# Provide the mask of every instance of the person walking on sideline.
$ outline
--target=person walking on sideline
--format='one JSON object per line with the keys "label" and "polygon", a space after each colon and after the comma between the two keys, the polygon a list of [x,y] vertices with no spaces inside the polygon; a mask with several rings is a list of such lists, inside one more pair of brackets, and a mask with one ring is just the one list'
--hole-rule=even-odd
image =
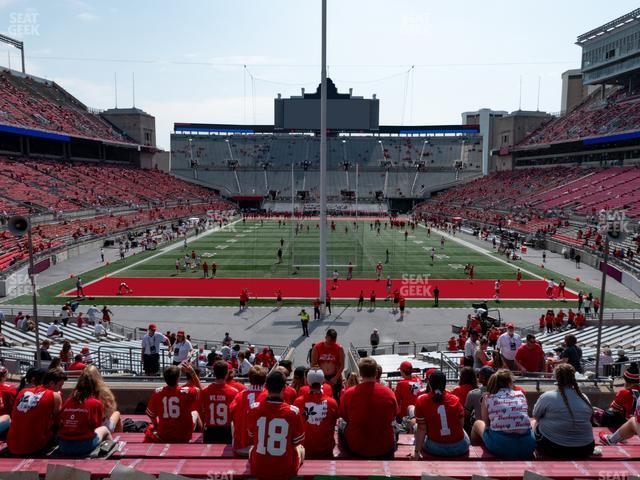
{"label": "person walking on sideline", "polygon": [[299,315],[302,326],[303,335],[302,333],[302,335],[307,337],[309,336],[308,325],[310,320],[310,316],[309,315],[306,311],[305,309],[302,309]]}

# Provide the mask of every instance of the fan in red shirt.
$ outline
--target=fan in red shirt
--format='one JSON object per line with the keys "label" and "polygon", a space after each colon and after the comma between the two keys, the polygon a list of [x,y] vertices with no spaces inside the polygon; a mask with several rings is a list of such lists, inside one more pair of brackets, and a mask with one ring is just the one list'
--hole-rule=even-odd
{"label": "fan in red shirt", "polygon": [[228,364],[224,361],[218,361],[213,365],[213,370],[215,381],[201,391],[199,401],[199,412],[203,423],[204,433],[203,437],[204,443],[217,443],[232,444],[231,416],[230,406],[238,393],[238,390],[226,383],[228,371]]}
{"label": "fan in red shirt", "polygon": [[585,315],[581,312],[578,312],[575,318],[575,323],[576,329],[580,329],[584,327],[586,323],[586,319]]}
{"label": "fan in red shirt", "polygon": [[629,419],[634,413],[637,401],[640,396],[640,377],[637,364],[632,363],[623,374],[625,384],[624,388],[617,392],[609,408],[624,416],[625,419]]}
{"label": "fan in red shirt", "polygon": [[420,458],[422,451],[432,455],[441,456],[460,456],[469,452],[470,440],[463,428],[464,422],[464,409],[458,398],[446,390],[446,376],[439,370],[432,373],[429,377],[430,393],[420,396],[415,407],[415,412],[417,423],[417,429],[415,435],[415,458]]}
{"label": "fan in red shirt", "polygon": [[17,391],[12,385],[5,383],[8,372],[5,366],[0,366],[0,437],[4,438],[7,431],[10,425],[10,417],[17,395]]}
{"label": "fan in red shirt", "polygon": [[399,413],[398,405],[393,391],[387,387],[377,382],[378,370],[378,364],[372,357],[365,357],[358,364],[361,383],[345,390],[340,403],[339,415],[346,422],[339,427],[340,446],[354,455],[366,458],[393,458],[396,447],[396,435],[392,424]]}
{"label": "fan in red shirt", "polygon": [[59,450],[62,455],[71,456],[85,456],[97,448],[103,440],[111,439],[112,430],[120,423],[120,414],[116,411],[110,412],[109,418],[105,422],[105,406],[100,399],[112,396],[95,365],[84,369],[78,380],[77,384],[71,395],[63,404],[59,418]]}
{"label": "fan in red shirt", "polygon": [[251,475],[259,479],[280,480],[288,480],[295,477],[304,460],[305,451],[302,445],[305,435],[302,419],[297,408],[283,402],[282,393],[286,384],[286,377],[279,371],[274,371],[267,376],[266,384],[268,395],[262,403],[257,402],[251,405],[248,417],[248,435],[252,439],[253,447],[250,452],[249,462],[251,469]]}
{"label": "fan in red shirt", "polygon": [[457,342],[455,337],[453,336],[449,338],[447,349],[449,351],[457,351]]}
{"label": "fan in red shirt", "polygon": [[[198,389],[194,387],[182,387],[178,385],[180,377],[180,368],[176,366],[168,366],[162,374],[167,386],[157,388],[151,395],[146,412],[152,423],[145,433],[145,443],[189,443],[196,426],[199,422],[198,413]],[[183,368],[191,370],[190,364],[185,364]]]}
{"label": "fan in red shirt", "polygon": [[82,371],[86,368],[87,364],[83,363],[83,358],[82,354],[78,354],[74,356],[74,362],[70,364],[67,368],[68,371]]}
{"label": "fan in red shirt", "polygon": [[536,340],[535,335],[529,333],[526,337],[526,342],[518,348],[515,357],[516,366],[522,373],[531,372],[543,372],[545,365],[545,354],[540,344]]}
{"label": "fan in red shirt", "polygon": [[324,372],[326,381],[331,384],[334,398],[339,401],[340,395],[343,385],[342,373],[344,368],[344,362],[345,356],[343,348],[337,341],[337,333],[335,329],[331,328],[327,330],[324,342],[318,342],[313,346],[311,354],[311,367],[318,367]]}
{"label": "fan in red shirt", "polygon": [[[311,389],[309,384],[307,376],[308,376],[308,371],[305,371],[305,384],[301,386],[298,391],[298,397],[308,395]],[[333,395],[331,385],[323,381],[321,388],[323,394],[331,397]]]}
{"label": "fan in red shirt", "polygon": [[295,400],[294,404],[299,410],[302,417],[305,433],[305,438],[303,444],[305,448],[305,454],[307,458],[328,458],[332,457],[335,444],[335,428],[338,417],[338,405],[333,396],[330,388],[328,394],[323,391],[322,387],[329,384],[324,383],[324,374],[320,369],[308,371],[307,380],[310,384],[306,393],[301,395]]}
{"label": "fan in red shirt", "polygon": [[464,406],[469,392],[474,389],[478,388],[477,381],[476,373],[472,367],[465,367],[460,370],[458,386],[453,389],[451,393],[457,397],[462,405]]}
{"label": "fan in red shirt", "polygon": [[414,405],[421,392],[423,385],[419,376],[413,374],[413,367],[410,361],[403,361],[398,369],[403,379],[397,383],[395,391],[395,397],[400,409],[399,420],[408,415],[408,407]]}
{"label": "fan in red shirt", "polygon": [[56,369],[43,373],[36,372],[34,387],[22,389],[19,393],[13,408],[11,416],[11,423],[7,437],[7,443],[10,453],[14,455],[32,455],[42,451],[52,444],[54,436],[54,429],[62,404],[62,398],[60,391],[67,377],[62,369]]}
{"label": "fan in red shirt", "polygon": [[239,392],[245,390],[246,386],[242,383],[235,380],[234,379],[234,369],[232,368],[230,363],[227,363],[228,369],[226,380],[227,385],[228,385],[235,389]]}
{"label": "fan in red shirt", "polygon": [[247,420],[248,413],[251,405],[256,402],[260,402],[266,398],[266,391],[264,387],[267,375],[267,370],[259,365],[256,365],[250,368],[248,375],[250,384],[247,389],[238,393],[230,406],[231,416],[233,427],[233,449],[235,454],[242,456],[247,456],[249,452],[250,442],[248,435]]}
{"label": "fan in red shirt", "polygon": [[269,370],[275,365],[276,361],[274,357],[271,353],[268,347],[264,347],[262,351],[256,355],[255,362],[256,365],[259,365]]}
{"label": "fan in red shirt", "polygon": [[[285,385],[284,389],[282,394],[284,402],[292,406],[294,402],[299,395],[294,388],[289,385]],[[287,360],[283,360],[275,369],[275,371],[280,371],[285,377],[285,379],[289,378],[291,371],[290,373],[289,367],[291,366],[291,362]]]}

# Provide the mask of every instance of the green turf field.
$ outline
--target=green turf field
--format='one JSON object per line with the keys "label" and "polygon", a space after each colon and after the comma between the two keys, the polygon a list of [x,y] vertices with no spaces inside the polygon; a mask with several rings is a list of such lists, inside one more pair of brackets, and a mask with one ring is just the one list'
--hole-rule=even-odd
{"label": "green turf field", "polygon": [[[176,273],[175,262],[193,250],[210,264],[213,259],[218,266],[217,277],[263,278],[268,277],[280,278],[295,275],[302,277],[317,277],[319,273],[319,230],[315,221],[302,222],[302,231],[296,235],[292,230],[290,221],[279,227],[277,221],[248,221],[237,223],[223,230],[203,237],[190,239],[186,249],[181,247],[134,266],[116,275],[126,277],[201,277],[201,269],[192,268]],[[441,235],[433,232],[429,237],[425,228],[418,227],[413,231],[409,228],[407,240],[402,229],[381,228],[380,234],[370,228],[369,222],[359,222],[357,230],[351,221],[336,221],[336,230],[327,229],[327,253],[328,275],[336,268],[344,279],[349,261],[354,265],[353,276],[357,278],[375,278],[375,266],[378,261],[384,263],[384,274],[391,274],[392,278],[401,278],[403,274],[428,275],[432,278],[445,279],[465,278],[464,267],[467,263],[475,264],[475,279],[515,279],[515,269],[480,253],[447,239],[443,248],[440,244]],[[277,263],[277,252],[282,239],[282,263]],[[437,249],[433,265],[430,256],[432,247]],[[388,249],[389,261],[385,263]],[[523,274],[525,279],[534,277]]]}
{"label": "green turf field", "polygon": [[[143,252],[81,274],[85,284],[106,274],[125,277],[201,277],[201,269],[175,271],[175,261],[193,250],[210,263],[213,259],[218,265],[218,277],[264,278],[301,277],[314,277],[318,275],[318,254],[319,232],[314,221],[304,222],[302,232],[295,236],[289,222],[279,227],[277,221],[238,221],[220,231],[189,238],[187,249],[183,248],[182,241],[175,242],[176,249],[165,252]],[[465,278],[464,265],[468,263],[475,264],[475,279],[515,279],[515,267],[522,267],[524,279],[536,278],[523,271],[544,277],[548,275],[549,271],[527,261],[504,263],[504,257],[494,253],[487,255],[448,239],[441,249],[439,233],[432,232],[430,238],[423,226],[410,231],[406,242],[403,229],[382,228],[380,234],[369,228],[369,222],[362,221],[356,231],[350,221],[336,221],[336,231],[328,230],[328,274],[336,267],[344,279],[348,262],[353,261],[355,278],[375,278],[375,265],[378,261],[385,262],[386,250],[389,250],[389,263],[384,263],[384,272],[397,279],[406,274],[427,275],[434,279],[450,279]],[[114,305],[236,305],[235,299],[197,298],[146,298],[126,297],[98,299],[92,301]],[[38,290],[39,300],[42,304],[57,305],[64,301],[59,296],[61,290],[71,290],[75,284],[75,279],[69,279]],[[565,302],[544,300],[519,301],[502,300],[499,308],[518,307],[567,307]],[[584,290],[599,296],[599,291],[569,277],[553,274],[557,283],[562,277],[573,291]],[[608,294],[607,305],[612,308],[639,308],[638,303]],[[440,307],[468,307],[470,301],[454,300],[442,300]],[[411,306],[432,307],[434,302],[428,300],[408,300]],[[284,242],[282,263],[278,265],[276,254],[282,238]],[[10,301],[17,304],[30,304],[31,296],[24,296]],[[273,300],[253,300],[251,305],[273,305]],[[431,265],[430,252],[433,246],[436,250],[435,263]],[[334,299],[336,304],[349,304],[349,300]],[[284,304],[299,305],[302,301],[288,300]]]}

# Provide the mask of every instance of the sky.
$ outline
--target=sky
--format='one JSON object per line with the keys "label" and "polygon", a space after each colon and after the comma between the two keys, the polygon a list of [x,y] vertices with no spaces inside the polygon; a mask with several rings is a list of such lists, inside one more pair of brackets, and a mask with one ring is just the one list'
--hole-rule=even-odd
{"label": "sky", "polygon": [[[300,94],[300,89],[315,90],[320,79],[320,0],[102,0],[0,0],[0,32],[25,42],[27,73],[54,80],[88,106],[101,109],[121,107],[132,107],[135,77],[135,105],[156,117],[157,145],[167,149],[174,122],[273,124],[273,99],[279,92],[285,97]],[[431,0],[328,0],[328,30],[327,53],[328,72],[341,92],[353,87],[353,95],[380,98],[380,123],[397,125],[460,124],[462,112],[482,108],[511,111],[519,109],[559,112],[562,71],[580,67],[580,48],[575,45],[576,36],[637,8],[637,2],[621,0],[608,4],[593,0],[539,0],[533,3],[509,0],[464,0],[435,2]],[[0,43],[0,66],[20,69],[18,50]]]}

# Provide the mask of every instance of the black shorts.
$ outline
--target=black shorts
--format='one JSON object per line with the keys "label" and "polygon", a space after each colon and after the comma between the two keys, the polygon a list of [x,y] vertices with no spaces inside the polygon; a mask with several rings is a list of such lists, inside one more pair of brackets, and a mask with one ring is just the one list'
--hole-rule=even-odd
{"label": "black shorts", "polygon": [[232,432],[231,427],[218,426],[214,426],[205,428],[203,435],[203,442],[210,444],[232,444]]}
{"label": "black shorts", "polygon": [[593,441],[585,446],[572,447],[563,446],[553,442],[541,434],[536,427],[535,436],[537,443],[537,450],[545,456],[561,459],[573,459],[586,458],[592,455],[595,447],[595,442]]}
{"label": "black shorts", "polygon": [[160,369],[160,354],[144,354],[143,359],[143,366],[144,372],[148,375],[154,375],[158,373]]}

